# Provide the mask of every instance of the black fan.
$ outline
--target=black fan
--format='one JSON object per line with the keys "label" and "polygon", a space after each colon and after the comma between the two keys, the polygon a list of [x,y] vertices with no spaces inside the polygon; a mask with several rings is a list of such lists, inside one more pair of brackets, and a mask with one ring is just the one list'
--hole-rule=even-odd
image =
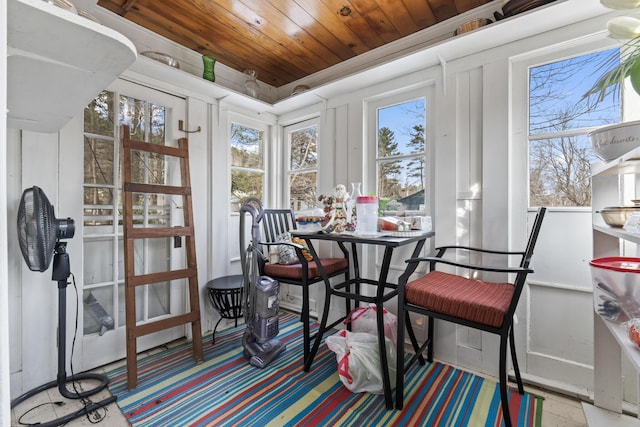
{"label": "black fan", "polygon": [[[20,249],[27,265],[31,270],[43,272],[47,270],[53,257],[53,266],[52,279],[58,282],[58,368],[57,379],[34,389],[20,396],[11,402],[12,407],[43,391],[57,386],[61,394],[68,399],[83,399],[93,395],[106,387],[109,379],[103,375],[91,373],[83,373],[67,377],[66,370],[66,290],[70,273],[69,257],[66,251],[66,243],[59,240],[73,238],[75,231],[74,221],[70,218],[64,219],[56,219],[53,207],[41,188],[34,186],[23,191],[18,213],[17,224]],[[91,402],[80,410],[50,422],[39,424],[43,426],[57,426],[66,424],[71,420],[99,409],[115,401],[118,397],[112,396],[98,403]],[[95,380],[100,383],[96,388],[86,391],[68,391],[66,384],[77,380]]]}

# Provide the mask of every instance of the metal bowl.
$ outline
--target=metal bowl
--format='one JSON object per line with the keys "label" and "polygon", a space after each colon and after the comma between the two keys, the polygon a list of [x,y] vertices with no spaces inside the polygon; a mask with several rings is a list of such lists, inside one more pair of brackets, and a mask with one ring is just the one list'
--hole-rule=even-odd
{"label": "metal bowl", "polygon": [[615,207],[606,207],[599,211],[603,218],[605,223],[613,227],[623,227],[627,219],[629,214],[636,212],[640,212],[640,206],[619,206]]}

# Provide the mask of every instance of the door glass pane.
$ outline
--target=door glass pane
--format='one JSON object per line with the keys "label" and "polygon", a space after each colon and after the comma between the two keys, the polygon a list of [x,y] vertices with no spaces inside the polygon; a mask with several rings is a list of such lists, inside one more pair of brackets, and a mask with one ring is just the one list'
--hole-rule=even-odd
{"label": "door glass pane", "polygon": [[150,104],[150,112],[151,126],[149,138],[149,143],[155,144],[164,145],[166,140],[165,135],[165,107],[151,103]]}
{"label": "door glass pane", "polygon": [[112,140],[102,140],[94,138],[85,137],[84,160],[84,184],[114,184],[114,171],[113,167],[114,155],[114,148]]}
{"label": "door glass pane", "polygon": [[104,91],[94,99],[84,111],[84,132],[101,135],[110,136],[114,136],[114,114],[113,103],[114,95],[112,92]]}
{"label": "door glass pane", "polygon": [[147,103],[144,101],[129,97],[121,96],[120,101],[119,124],[129,126],[131,138],[138,140],[145,141],[146,115],[146,107]]}
{"label": "door glass pane", "polygon": [[97,235],[109,233],[113,233],[114,214],[113,209],[113,188],[105,187],[84,187],[84,235]]}
{"label": "door glass pane", "polygon": [[94,288],[84,291],[83,296],[84,308],[83,313],[84,335],[96,333],[102,334],[108,330],[114,328],[113,286],[104,286],[104,287]]}
{"label": "door glass pane", "polygon": [[152,318],[165,315],[170,314],[170,294],[169,290],[172,285],[170,282],[162,282],[149,285],[149,318]]}
{"label": "door glass pane", "polygon": [[113,273],[113,244],[112,240],[102,239],[100,240],[88,240],[84,242],[84,263],[90,268],[84,268],[84,284],[90,284],[110,282],[114,280]]}

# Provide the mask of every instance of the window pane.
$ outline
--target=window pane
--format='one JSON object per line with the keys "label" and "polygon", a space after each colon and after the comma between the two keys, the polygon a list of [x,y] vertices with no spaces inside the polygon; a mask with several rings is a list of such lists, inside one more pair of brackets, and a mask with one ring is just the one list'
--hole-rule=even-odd
{"label": "window pane", "polygon": [[84,284],[90,284],[103,283],[113,281],[113,240],[88,240],[84,242]]}
{"label": "window pane", "polygon": [[241,204],[249,197],[253,197],[263,200],[263,174],[259,173],[243,171],[232,171],[231,176],[231,197],[232,211],[238,211]]}
{"label": "window pane", "polygon": [[113,141],[85,137],[84,158],[84,180],[85,184],[114,184],[114,172],[113,168],[114,156],[114,150]]}
{"label": "window pane", "polygon": [[131,181],[135,183],[143,183],[163,185],[167,184],[165,174],[166,163],[165,156],[157,153],[148,153],[135,150],[131,150]]}
{"label": "window pane", "polygon": [[424,152],[425,148],[425,131],[424,126],[425,122],[426,106],[424,99],[418,99],[413,101],[378,109],[378,157],[383,157],[401,155]]}
{"label": "window pane", "polygon": [[83,291],[84,308],[83,313],[84,335],[95,333],[106,332],[114,322],[113,315],[114,310],[113,301],[113,286],[106,286]]}
{"label": "window pane", "polygon": [[380,200],[380,207],[382,211],[390,214],[407,211],[425,211],[426,161],[426,138],[425,134],[426,118],[426,100],[422,98],[377,109],[377,193]]}
{"label": "window pane", "polygon": [[317,139],[318,133],[317,126],[313,125],[304,129],[297,130],[290,133],[290,169],[293,170],[315,168],[317,167]]}
{"label": "window pane", "polygon": [[318,201],[317,186],[317,172],[313,171],[314,172],[300,173],[295,173],[291,174],[289,179],[290,199],[291,208],[295,211],[312,208],[316,207]]}
{"label": "window pane", "polygon": [[417,156],[400,160],[382,161],[378,163],[378,196],[380,200],[381,209],[389,211],[408,210],[412,211],[416,210],[425,211],[425,181],[426,177],[425,160],[425,156]]}
{"label": "window pane", "polygon": [[562,137],[530,141],[529,165],[530,183],[530,206],[591,206],[591,198],[590,163],[597,160],[592,151],[589,138],[585,135],[573,137]]}
{"label": "window pane", "polygon": [[178,286],[178,282],[163,282],[157,283],[148,286],[149,296],[149,318],[151,319],[155,317],[162,316],[170,314],[170,285]]}
{"label": "window pane", "polygon": [[84,187],[84,233],[88,234],[113,233],[113,188],[97,187]]}
{"label": "window pane", "polygon": [[150,115],[151,125],[149,138],[149,142],[155,144],[161,145],[165,145],[165,109],[163,106],[152,104],[150,104]]}
{"label": "window pane", "polygon": [[[530,116],[529,131],[530,135],[534,135],[607,124],[616,123],[620,120],[620,101],[616,93],[611,92],[600,102],[596,102],[595,95],[587,100],[581,100],[582,96],[591,88],[602,74],[619,63],[619,48],[609,50],[576,57],[531,68],[529,83],[530,97],[529,102]],[[605,62],[609,67],[600,68]]]}
{"label": "window pane", "polygon": [[263,169],[263,143],[264,131],[234,123],[231,127],[231,136],[232,166],[260,169]]}
{"label": "window pane", "polygon": [[120,99],[120,110],[119,121],[120,125],[128,125],[130,128],[130,134],[132,139],[143,141],[145,140],[145,124],[146,102],[129,97],[121,96]]}
{"label": "window pane", "polygon": [[103,91],[84,109],[84,132],[108,136],[113,136],[114,132],[113,107],[113,102],[114,94],[111,92]]}
{"label": "window pane", "polygon": [[530,91],[529,96],[529,206],[591,206],[590,163],[597,160],[592,151],[590,141],[587,134],[591,127],[619,122],[621,117],[620,91],[610,91],[603,99],[593,96],[586,100],[581,99],[605,70],[619,64],[619,50],[615,49],[583,55],[531,68],[529,76]]}

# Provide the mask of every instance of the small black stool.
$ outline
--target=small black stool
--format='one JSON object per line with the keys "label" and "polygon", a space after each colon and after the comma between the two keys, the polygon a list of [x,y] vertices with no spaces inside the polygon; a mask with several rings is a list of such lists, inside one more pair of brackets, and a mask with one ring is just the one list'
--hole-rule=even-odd
{"label": "small black stool", "polygon": [[208,294],[211,302],[214,307],[219,313],[220,317],[214,328],[212,336],[212,346],[215,342],[215,333],[218,325],[222,319],[235,319],[235,326],[239,325],[237,319],[243,316],[242,310],[243,308],[243,275],[232,275],[217,278],[212,280],[207,283]]}

